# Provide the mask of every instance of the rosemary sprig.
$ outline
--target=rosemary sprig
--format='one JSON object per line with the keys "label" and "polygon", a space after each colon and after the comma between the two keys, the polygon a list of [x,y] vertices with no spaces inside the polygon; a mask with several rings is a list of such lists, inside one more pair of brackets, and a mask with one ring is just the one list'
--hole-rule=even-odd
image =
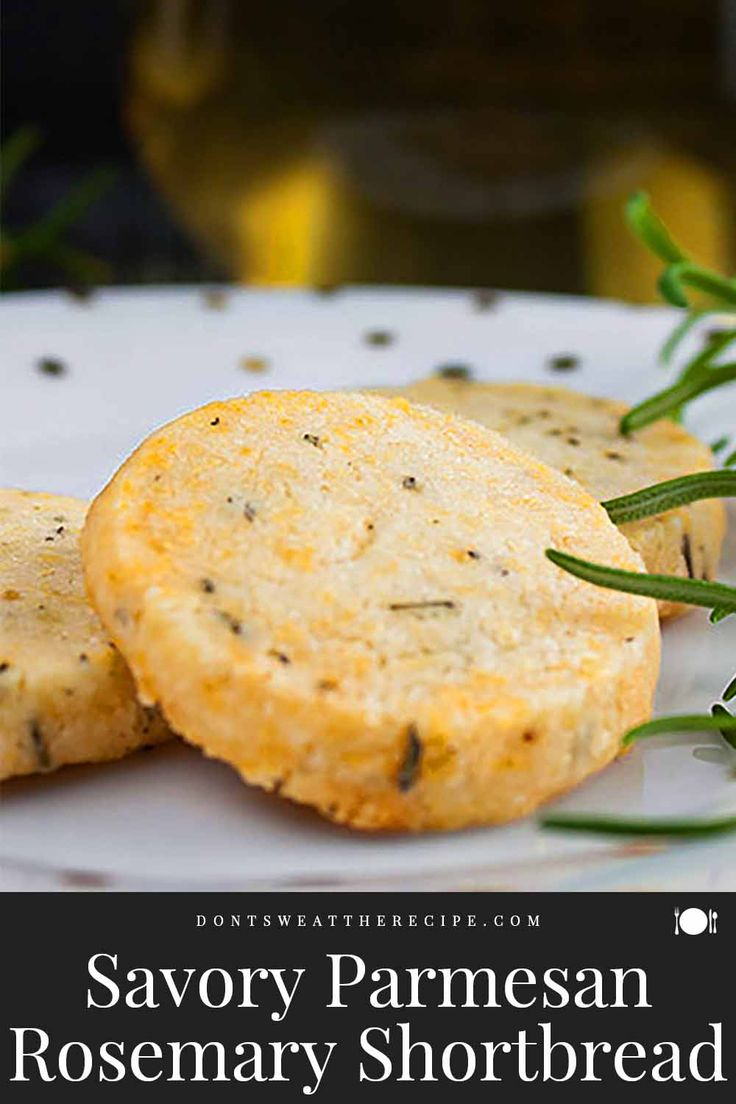
{"label": "rosemary sprig", "polygon": [[[0,273],[6,281],[10,272],[19,264],[41,260],[61,270],[72,280],[84,286],[109,279],[111,270],[106,263],[68,244],[65,239],[69,230],[110,185],[115,176],[110,170],[101,169],[92,173],[69,191],[43,216],[35,223],[17,233],[10,233],[3,226],[0,253]],[[16,132],[4,144],[1,152],[3,197],[20,169],[39,144],[41,135],[33,128],[27,127]]]}
{"label": "rosemary sprig", "polygon": [[4,142],[0,151],[0,174],[2,185],[1,197],[4,198],[11,183],[17,172],[36,149],[40,143],[40,133],[35,127],[27,126],[19,129]]}
{"label": "rosemary sprig", "polygon": [[52,209],[35,224],[11,239],[10,246],[10,255],[14,263],[27,258],[46,254],[50,251],[61,246],[61,239],[64,234],[110,186],[114,177],[113,173],[105,168],[94,172],[63,196]]}
{"label": "rosemary sprig", "polygon": [[699,500],[736,496],[736,472],[719,470],[696,473],[658,483],[633,493],[602,502],[612,521],[617,525],[656,515]]}
{"label": "rosemary sprig", "polygon": [[665,734],[688,733],[706,731],[720,731],[730,744],[734,736],[729,737],[725,736],[726,731],[736,733],[736,718],[721,706],[713,706],[713,714],[689,714],[661,717],[642,724],[629,731],[622,740],[622,747],[625,748],[642,739]]}
{"label": "rosemary sprig", "polygon": [[707,819],[654,819],[623,818],[601,815],[577,814],[550,814],[540,820],[541,827],[569,831],[656,837],[702,837],[728,833],[736,831],[736,816]]}
{"label": "rosemary sprig", "polygon": [[[626,218],[633,231],[666,266],[657,285],[664,300],[688,312],[665,344],[660,355],[665,362],[670,360],[683,338],[708,314],[736,306],[736,279],[724,277],[693,262],[677,244],[662,221],[654,213],[644,192],[635,194],[626,206]],[[700,580],[629,572],[583,560],[549,548],[545,553],[553,563],[572,574],[601,587],[709,608],[712,623],[736,612],[736,587]],[[704,350],[687,363],[675,384],[633,408],[621,421],[621,432],[627,434],[667,415],[679,419],[683,405],[698,396],[736,379],[736,363],[716,364],[716,359],[736,338],[736,328],[727,329],[711,337]],[[678,478],[602,503],[616,524],[651,516],[704,498],[732,496],[736,490],[735,473],[723,470]],[[701,819],[680,818],[655,820],[585,814],[552,814],[540,819],[541,827],[569,831],[654,837],[701,837],[736,831],[736,816]],[[736,717],[718,702],[708,715],[691,714],[658,718],[638,726],[626,734],[621,745],[626,747],[639,740],[665,733],[716,730],[736,751]],[[711,299],[705,307],[695,308],[688,297],[692,289]],[[736,698],[736,676],[723,691],[724,702]],[[726,437],[713,444],[716,453],[730,448]],[[725,468],[736,462],[736,449],[725,458]]]}
{"label": "rosemary sprig", "polygon": [[687,604],[724,612],[724,617],[736,612],[736,587],[717,582],[627,571],[594,563],[548,548],[545,554],[549,560],[569,573],[603,588],[637,594],[661,600]]}
{"label": "rosemary sprig", "polygon": [[[713,367],[715,361],[736,339],[736,329],[725,329],[710,337],[702,351],[685,364],[678,377],[678,383],[685,383],[696,379]],[[670,417],[677,421],[682,421],[682,406],[670,412]]]}
{"label": "rosemary sprig", "polygon": [[631,229],[657,257],[667,264],[678,263],[689,258],[674,240],[666,226],[653,210],[647,192],[639,191],[631,196],[625,207],[625,217]]}
{"label": "rosemary sprig", "polygon": [[679,377],[681,380],[699,375],[702,370],[712,367],[714,360],[736,340],[736,329],[727,328],[710,337],[704,349],[689,361]]}
{"label": "rosemary sprig", "polygon": [[736,279],[730,279],[701,266],[688,261],[681,261],[668,266],[659,279],[658,287],[663,298],[672,305],[688,309],[692,308],[685,289],[692,288],[713,298],[719,306],[731,307],[736,306]]}
{"label": "rosemary sprig", "polygon": [[659,289],[663,299],[675,306],[691,309],[685,288],[693,288],[711,297],[713,307],[730,307],[736,305],[736,279],[725,277],[693,261],[675,241],[665,225],[652,209],[648,195],[641,191],[634,194],[626,204],[625,217],[632,231],[666,266],[659,281]]}
{"label": "rosemary sprig", "polygon": [[[666,302],[685,309],[687,313],[664,344],[659,359],[669,362],[685,336],[708,315],[733,310],[736,305],[736,278],[726,277],[697,263],[675,242],[666,226],[652,209],[647,194],[639,191],[626,204],[626,219],[634,234],[666,265],[658,281],[659,292]],[[736,338],[736,328],[727,328],[708,342],[705,349],[685,365],[674,388],[669,388],[636,407],[621,420],[621,432],[627,434],[667,415],[679,421],[683,405],[706,391],[730,381],[731,375],[710,378],[710,369],[717,370],[723,365],[716,365],[715,360]],[[695,306],[689,296],[691,289],[706,297],[706,303]]]}
{"label": "rosemary sprig", "polygon": [[712,310],[690,310],[669,336],[661,348],[659,356],[664,365],[670,362],[677,348],[685,337],[697,324],[710,315],[717,313],[716,308]]}
{"label": "rosemary sprig", "polygon": [[713,719],[716,723],[721,734],[726,742],[736,751],[736,717],[732,714],[722,705],[717,702],[712,708]]}
{"label": "rosemary sprig", "polygon": [[[736,817],[727,817],[707,819],[695,819],[683,818],[656,820],[589,814],[551,814],[539,820],[542,827],[570,831],[623,835],[683,837],[695,837],[728,833],[736,830]],[[712,715],[683,715],[659,718],[636,727],[626,734],[622,742],[622,747],[626,747],[641,739],[662,734],[680,732],[719,731],[727,743],[736,750],[736,717],[719,704],[712,706]],[[736,696],[736,677],[732,684]]]}
{"label": "rosemary sprig", "polygon": [[661,391],[630,410],[622,419],[620,425],[621,432],[626,435],[668,415],[676,413],[683,405],[704,394],[724,384],[736,380],[736,362],[701,370],[696,373],[685,372],[675,384]]}

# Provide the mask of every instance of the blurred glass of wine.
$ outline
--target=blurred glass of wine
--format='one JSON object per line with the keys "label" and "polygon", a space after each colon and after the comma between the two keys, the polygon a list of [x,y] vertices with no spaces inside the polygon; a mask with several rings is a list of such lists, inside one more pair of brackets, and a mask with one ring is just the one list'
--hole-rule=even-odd
{"label": "blurred glass of wine", "polygon": [[620,212],[626,195],[645,187],[675,231],[706,264],[734,268],[734,180],[736,176],[736,117],[722,58],[731,47],[722,5],[684,1],[638,4],[636,21],[622,19],[619,4],[524,1],[512,5],[479,0],[352,0],[144,0],[131,40],[126,114],[140,157],[177,216],[212,258],[237,281],[273,286],[365,282],[496,286],[604,294],[645,301],[653,296],[654,263],[624,232]]}

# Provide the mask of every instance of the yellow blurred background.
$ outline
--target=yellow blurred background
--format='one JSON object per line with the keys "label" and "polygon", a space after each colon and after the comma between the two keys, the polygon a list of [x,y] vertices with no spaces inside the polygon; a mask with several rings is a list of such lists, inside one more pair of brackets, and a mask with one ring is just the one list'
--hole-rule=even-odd
{"label": "yellow blurred background", "polygon": [[659,212],[699,259],[720,269],[734,269],[734,167],[736,144],[733,103],[719,97],[718,73],[722,11],[704,4],[523,3],[510,8],[484,2],[370,4],[286,3],[265,6],[224,0],[151,0],[143,5],[130,47],[128,123],[143,162],[190,233],[239,281],[270,286],[364,282],[496,285],[576,290],[640,301],[652,299],[656,263],[623,230],[621,211],[626,196],[639,187],[649,191]]}
{"label": "yellow blurred background", "polygon": [[[115,183],[72,225],[67,242],[100,260],[115,283],[240,282],[266,286],[329,286],[348,282],[517,288],[603,295],[644,302],[654,297],[655,262],[623,227],[622,206],[630,192],[644,187],[677,237],[701,262],[731,272],[736,268],[736,0],[431,0],[117,0],[111,5],[94,0],[6,0],[4,7],[3,137],[31,126],[39,143],[3,203],[3,228],[12,235],[38,223],[76,185],[104,164],[112,167]],[[13,272],[14,287],[44,286],[69,277],[42,258]]]}

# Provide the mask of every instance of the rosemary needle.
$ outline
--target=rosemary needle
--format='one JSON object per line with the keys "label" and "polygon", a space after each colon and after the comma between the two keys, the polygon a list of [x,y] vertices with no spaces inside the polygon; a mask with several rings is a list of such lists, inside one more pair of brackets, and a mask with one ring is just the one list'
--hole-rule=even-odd
{"label": "rosemary needle", "polygon": [[633,408],[622,419],[620,425],[621,432],[626,435],[674,412],[686,403],[726,383],[736,380],[736,363],[730,363],[686,375],[671,386],[657,393]]}
{"label": "rosemary needle", "polygon": [[692,310],[687,313],[665,342],[660,351],[659,358],[663,364],[668,364],[685,336],[701,321],[706,317],[719,312],[715,309],[698,311]]}
{"label": "rosemary needle", "polygon": [[617,525],[655,515],[697,501],[704,499],[736,496],[736,472],[718,470],[692,474],[659,483],[630,494],[602,502],[612,521]]}
{"label": "rosemary needle", "polygon": [[691,288],[710,296],[719,303],[728,306],[736,305],[736,280],[728,278],[685,259],[671,264],[663,271],[658,283],[660,293],[665,300],[675,306],[689,308],[690,304],[687,295],[686,288]]}
{"label": "rosemary needle", "polygon": [[[622,740],[622,747],[628,747],[638,740],[658,735],[665,734],[707,731],[712,730],[719,731],[731,742],[725,735],[726,730],[731,736],[731,729],[736,737],[736,719],[725,708],[713,706],[714,714],[686,714],[658,718],[640,725],[629,731]],[[718,707],[718,714],[714,713]]]}
{"label": "rosemary needle", "polygon": [[648,193],[639,190],[631,196],[625,207],[625,217],[631,229],[648,247],[658,258],[668,264],[686,261],[688,257],[675,242],[666,226],[651,208]]}
{"label": "rosemary needle", "polygon": [[660,575],[626,571],[597,564],[548,548],[545,554],[549,560],[575,576],[605,588],[652,597],[656,599],[681,603],[723,611],[723,617],[736,612],[736,588],[723,583],[683,578],[676,576]]}
{"label": "rosemary needle", "polygon": [[712,708],[713,719],[719,727],[719,730],[724,739],[736,751],[736,717],[732,714],[720,704],[716,704]]}
{"label": "rosemary needle", "polygon": [[724,691],[722,697],[724,701],[730,701],[736,697],[736,675],[734,677]]}
{"label": "rosemary needle", "polygon": [[541,827],[568,831],[587,832],[621,835],[680,837],[695,837],[721,834],[736,831],[736,816],[707,819],[657,819],[653,820],[582,814],[551,814],[541,819],[540,823]]}

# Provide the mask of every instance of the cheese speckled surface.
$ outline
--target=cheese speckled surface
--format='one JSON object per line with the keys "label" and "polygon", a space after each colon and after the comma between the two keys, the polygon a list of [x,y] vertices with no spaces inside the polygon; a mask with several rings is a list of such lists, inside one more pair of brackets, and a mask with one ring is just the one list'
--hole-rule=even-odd
{"label": "cheese speckled surface", "polygon": [[159,715],[138,704],[132,677],[86,599],[78,541],[87,505],[74,498],[15,490],[0,490],[0,779],[47,771],[66,764],[112,760],[140,747],[155,744],[170,736]]}
{"label": "cheese speckled surface", "polygon": [[[628,408],[624,403],[582,394],[564,388],[532,383],[491,383],[435,378],[421,380],[402,388],[381,390],[385,394],[403,395],[410,400],[476,420],[580,483],[599,501],[628,494],[654,483],[714,468],[712,451],[684,428],[665,418],[625,438],[618,432],[619,421]],[[715,579],[725,532],[725,508],[719,500],[705,500],[620,527],[642,559],[649,572]],[[663,601],[659,613],[665,617],[685,612],[687,607]]]}
{"label": "cheese speckled surface", "polygon": [[591,587],[556,569],[543,555],[548,545],[635,571],[643,564],[601,509],[580,487],[476,424],[398,400],[335,393],[265,392],[199,409],[156,432],[129,459],[91,507],[82,542],[88,586],[102,620],[130,664],[145,700],[159,703],[173,727],[191,742],[234,766],[246,780],[315,807],[331,818],[363,828],[448,828],[514,819],[612,760],[625,730],[648,717],[659,664],[659,633],[654,602]]}

